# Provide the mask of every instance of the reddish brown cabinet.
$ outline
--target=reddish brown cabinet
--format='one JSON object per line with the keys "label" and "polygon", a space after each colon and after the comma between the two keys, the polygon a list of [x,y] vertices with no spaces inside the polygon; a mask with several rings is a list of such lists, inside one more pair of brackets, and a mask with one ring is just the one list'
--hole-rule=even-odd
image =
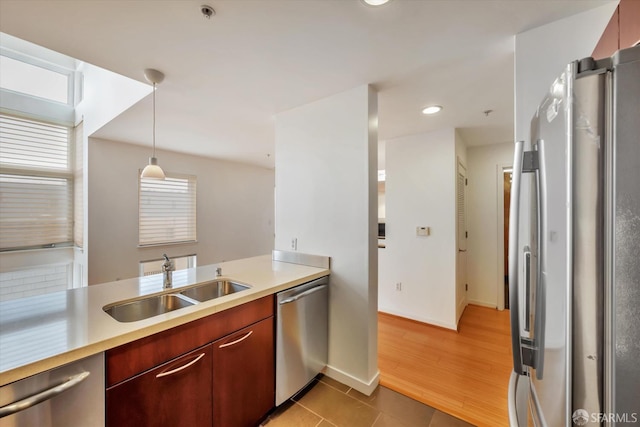
{"label": "reddish brown cabinet", "polygon": [[106,427],[113,427],[182,427],[232,427],[255,426],[275,405],[274,298],[270,295],[111,349],[106,352]]}
{"label": "reddish brown cabinet", "polygon": [[274,344],[273,333],[274,329],[273,316],[263,320],[213,343],[213,392],[214,426],[252,427],[257,425],[267,412],[274,406],[275,396]]}
{"label": "reddish brown cabinet", "polygon": [[640,0],[621,0],[592,54],[595,59],[600,59],[610,57],[618,50],[634,46],[640,42]]}
{"label": "reddish brown cabinet", "polygon": [[212,426],[212,345],[207,345],[185,355],[125,381],[106,390],[106,403],[107,425],[121,427],[208,426]]}

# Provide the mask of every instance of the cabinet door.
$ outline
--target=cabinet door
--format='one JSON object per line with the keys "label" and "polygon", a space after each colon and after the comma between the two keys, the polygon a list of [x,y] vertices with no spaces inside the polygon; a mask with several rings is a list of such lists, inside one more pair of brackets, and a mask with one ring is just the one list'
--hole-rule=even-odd
{"label": "cabinet door", "polygon": [[106,398],[107,427],[169,427],[210,427],[212,423],[212,349],[210,344],[107,389]]}
{"label": "cabinet door", "polygon": [[273,317],[269,317],[213,343],[213,381],[214,427],[254,427],[274,406],[275,399],[274,348],[274,332]]}

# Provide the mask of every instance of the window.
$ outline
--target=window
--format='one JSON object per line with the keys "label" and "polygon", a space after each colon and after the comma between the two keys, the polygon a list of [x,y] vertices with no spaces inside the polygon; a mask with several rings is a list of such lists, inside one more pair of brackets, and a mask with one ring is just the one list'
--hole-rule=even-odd
{"label": "window", "polygon": [[52,101],[68,104],[70,100],[70,72],[61,70],[57,71],[28,63],[22,60],[18,60],[4,55],[0,55],[0,69],[2,69],[2,74],[0,78],[0,88],[14,91],[20,93],[29,95]]}
{"label": "window", "polygon": [[68,127],[0,114],[0,205],[0,251],[42,247],[51,247],[73,244],[73,174],[71,170],[70,131]]}
{"label": "window", "polygon": [[0,39],[0,150],[0,301],[55,292],[61,290],[83,286],[83,268],[86,257],[82,250],[83,207],[82,192],[83,167],[82,150],[83,142],[81,125],[73,130],[76,118],[74,106],[80,99],[82,76],[77,70],[79,63],[74,59],[2,33]]}
{"label": "window", "polygon": [[65,290],[68,289],[72,273],[72,263],[63,263],[51,265],[41,265],[34,267],[23,268],[13,271],[0,272],[0,301],[26,297]]}
{"label": "window", "polygon": [[[147,276],[162,273],[162,265],[164,262],[164,258],[155,259],[146,261],[141,261],[139,264],[139,276]],[[175,271],[183,270],[185,269],[197,267],[197,257],[196,253],[191,255],[184,255],[171,257],[171,260],[174,264]]]}
{"label": "window", "polygon": [[144,246],[191,242],[196,241],[196,176],[166,173],[166,180],[160,180],[139,178],[139,245]]}

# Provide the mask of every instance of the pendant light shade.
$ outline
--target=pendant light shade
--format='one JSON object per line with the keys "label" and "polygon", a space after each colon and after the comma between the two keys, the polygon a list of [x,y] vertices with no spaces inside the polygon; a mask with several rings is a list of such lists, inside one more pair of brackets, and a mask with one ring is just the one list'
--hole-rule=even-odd
{"label": "pendant light shade", "polygon": [[141,178],[161,179],[165,179],[165,174],[161,167],[157,165],[157,160],[154,156],[149,158],[149,163],[143,170],[141,174]]}
{"label": "pendant light shade", "polygon": [[157,159],[155,156],[155,131],[156,125],[155,114],[155,107],[156,103],[155,99],[156,91],[156,86],[164,80],[164,74],[158,70],[150,69],[145,69],[144,73],[146,80],[153,84],[153,137],[152,141],[153,145],[152,155],[149,159],[149,163],[143,170],[141,174],[141,178],[160,179],[165,179],[165,175],[163,170],[157,163]]}

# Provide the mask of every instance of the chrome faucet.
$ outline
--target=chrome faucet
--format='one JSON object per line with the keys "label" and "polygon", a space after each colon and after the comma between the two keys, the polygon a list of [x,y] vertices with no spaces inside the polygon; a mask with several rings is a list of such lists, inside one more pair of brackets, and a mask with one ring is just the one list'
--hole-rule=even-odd
{"label": "chrome faucet", "polygon": [[167,289],[172,288],[172,273],[175,269],[174,263],[169,258],[166,254],[163,254],[164,260],[162,265],[163,279],[163,288]]}
{"label": "chrome faucet", "polygon": [[221,267],[217,267],[216,270],[216,277],[221,277],[222,275],[222,269]]}

